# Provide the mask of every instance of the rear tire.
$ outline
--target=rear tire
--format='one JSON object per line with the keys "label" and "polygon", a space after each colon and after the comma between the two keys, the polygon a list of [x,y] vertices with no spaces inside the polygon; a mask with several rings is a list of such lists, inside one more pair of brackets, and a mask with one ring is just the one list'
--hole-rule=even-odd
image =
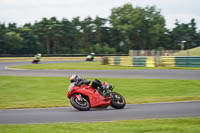
{"label": "rear tire", "polygon": [[78,110],[82,111],[86,111],[90,109],[90,104],[88,100],[84,97],[82,97],[82,101],[78,100],[76,96],[72,96],[70,99],[70,101],[73,107],[77,109]]}
{"label": "rear tire", "polygon": [[37,64],[41,61],[39,60],[33,60],[32,63],[35,63]]}
{"label": "rear tire", "polygon": [[113,92],[110,94],[114,97],[113,98],[111,101],[110,106],[117,109],[121,109],[125,107],[126,103],[126,102],[124,98],[124,97],[119,94],[115,92]]}

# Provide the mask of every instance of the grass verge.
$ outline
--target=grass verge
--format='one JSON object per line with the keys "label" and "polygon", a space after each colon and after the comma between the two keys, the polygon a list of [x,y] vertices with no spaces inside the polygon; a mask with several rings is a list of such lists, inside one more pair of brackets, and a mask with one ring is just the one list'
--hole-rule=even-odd
{"label": "grass verge", "polygon": [[37,132],[52,133],[79,133],[80,131],[86,133],[123,133],[121,132],[130,133],[199,133],[200,131],[200,118],[178,118],[174,119],[157,119],[135,120],[119,121],[109,122],[102,122],[80,123],[68,123],[46,124],[39,124],[17,125],[0,125],[0,132],[3,133],[33,133]]}
{"label": "grass verge", "polygon": [[177,53],[173,54],[173,56],[200,56],[200,52],[198,51],[200,51],[200,47],[194,47],[196,48],[189,49],[182,51],[181,51]]}
{"label": "grass verge", "polygon": [[29,69],[53,69],[60,70],[69,69],[76,70],[74,69],[85,70],[109,70],[132,69],[183,69],[196,70],[200,70],[200,67],[139,67],[123,66],[119,66],[105,65],[101,65],[101,63],[99,62],[77,62],[73,63],[63,63],[47,64],[35,64],[29,65],[13,66],[9,68]]}
{"label": "grass verge", "polygon": [[[24,108],[47,107],[70,106],[70,103],[66,96],[67,95],[66,90],[69,84],[68,78],[60,77],[34,77],[0,76],[0,109],[17,108]],[[199,80],[174,80],[168,79],[170,80],[164,79],[120,79],[104,78],[100,78],[101,81],[106,81],[114,85],[115,87],[114,91],[118,92],[124,96],[128,104],[142,103],[155,102],[177,101],[194,100],[200,100],[200,90],[199,88],[200,84]]]}

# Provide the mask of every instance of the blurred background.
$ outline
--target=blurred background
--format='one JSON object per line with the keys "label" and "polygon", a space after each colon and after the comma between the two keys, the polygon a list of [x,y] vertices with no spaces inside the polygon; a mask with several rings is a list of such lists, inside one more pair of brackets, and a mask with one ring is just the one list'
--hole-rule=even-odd
{"label": "blurred background", "polygon": [[[189,1],[185,0],[178,0],[174,1],[170,0],[166,1],[154,0],[126,0],[118,1],[112,0],[108,1],[104,0],[100,1],[84,0],[86,1],[75,0],[71,1],[59,0],[60,1],[52,0],[35,1],[33,0],[28,1],[24,0],[17,1],[9,0],[0,0],[0,56],[32,56],[37,53],[42,53],[43,55],[78,54],[86,55],[93,52],[97,55],[110,54],[138,56],[151,56],[158,55],[167,56],[171,55],[182,56],[199,56],[200,36],[199,25],[200,21],[198,9],[200,2],[193,0]],[[179,51],[195,48],[194,50],[181,53]]]}

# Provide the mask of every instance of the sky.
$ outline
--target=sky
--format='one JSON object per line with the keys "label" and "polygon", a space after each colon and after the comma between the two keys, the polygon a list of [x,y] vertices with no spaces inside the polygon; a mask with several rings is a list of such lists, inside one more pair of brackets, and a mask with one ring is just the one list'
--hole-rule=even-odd
{"label": "sky", "polygon": [[0,23],[4,23],[6,24],[10,22],[15,22],[19,27],[26,23],[33,23],[36,21],[40,21],[43,17],[49,18],[55,16],[60,20],[64,18],[71,20],[73,18],[78,16],[83,19],[89,16],[93,18],[97,16],[107,18],[111,15],[111,9],[116,7],[120,7],[127,3],[131,4],[135,7],[137,6],[142,7],[155,5],[159,9],[161,10],[161,14],[165,17],[166,21],[166,26],[170,29],[174,28],[174,24],[176,19],[181,23],[189,23],[193,17],[196,21],[198,29],[200,31],[200,11],[199,7],[200,3],[200,0],[0,0]]}

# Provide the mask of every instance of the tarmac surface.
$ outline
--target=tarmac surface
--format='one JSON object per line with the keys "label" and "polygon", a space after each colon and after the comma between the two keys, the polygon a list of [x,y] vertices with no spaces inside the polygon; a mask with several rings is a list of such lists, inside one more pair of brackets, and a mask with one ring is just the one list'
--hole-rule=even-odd
{"label": "tarmac surface", "polygon": [[[23,65],[28,64],[32,64],[29,62],[0,62],[0,75],[6,75],[25,76],[42,76],[46,77],[50,76],[59,77],[65,77],[70,76],[73,74],[77,74],[81,76],[82,77],[89,77],[98,78],[102,77],[107,78],[134,78],[153,79],[177,79],[196,80],[200,80],[200,70],[171,70],[173,69],[167,70],[157,70],[153,69],[143,70],[97,70],[23,70],[9,69],[9,66]],[[69,63],[73,61],[63,61],[61,62],[57,61],[55,62],[42,62],[43,64],[46,63]]]}
{"label": "tarmac surface", "polygon": [[[0,110],[0,124],[19,124],[42,123],[70,122],[87,122],[102,121],[125,120],[143,119],[152,118],[168,118],[191,117],[200,117],[200,101],[191,101],[189,102],[177,102],[161,103],[139,104],[132,104],[126,105],[125,109],[114,109],[110,107],[106,109],[92,109],[89,111],[78,111],[71,107],[42,108],[28,109],[16,109]],[[69,76],[74,73],[78,74],[83,77],[92,77],[96,78],[100,77],[119,78],[134,78],[157,79],[177,79],[196,80],[200,80],[200,70],[16,70],[8,69],[9,66],[21,65],[28,64],[32,64],[29,62],[0,62],[0,75],[5,75],[28,76],[62,76]],[[44,63],[59,63],[57,62],[41,62]],[[67,63],[66,62],[58,62],[61,63]]]}
{"label": "tarmac surface", "polygon": [[113,109],[109,107],[110,108],[104,109],[92,109],[89,111],[78,111],[71,107],[44,108],[28,109],[16,109],[4,110],[0,110],[0,124],[20,124],[41,123],[45,123],[68,122],[90,122],[103,121],[126,120],[144,119],[157,118],[169,118],[192,117],[199,117],[200,115],[200,101],[194,101],[192,102],[186,102],[164,103],[158,103],[142,104],[128,105],[123,109]]}

